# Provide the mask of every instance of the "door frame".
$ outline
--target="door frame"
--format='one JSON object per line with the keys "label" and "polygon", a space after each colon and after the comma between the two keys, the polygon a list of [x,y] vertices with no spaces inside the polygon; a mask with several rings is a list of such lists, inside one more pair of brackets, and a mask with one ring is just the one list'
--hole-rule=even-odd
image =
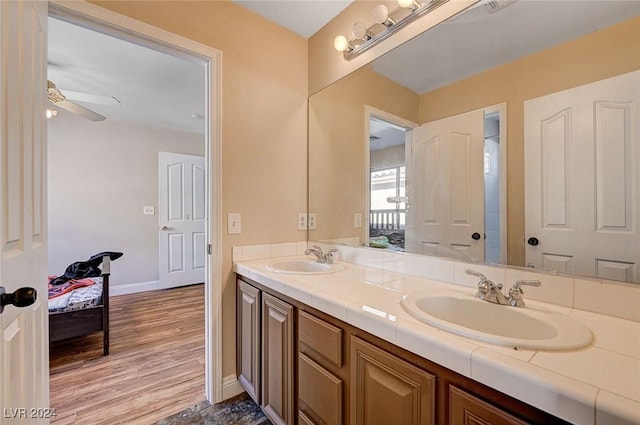
{"label": "door frame", "polygon": [[221,206],[222,190],[221,154],[222,138],[222,52],[213,48],[92,4],[81,2],[66,2],[62,0],[49,0],[49,15],[91,29],[106,33],[143,46],[164,49],[172,55],[183,54],[185,59],[205,64],[206,69],[205,155],[205,172],[207,184],[206,194],[207,224],[205,228],[208,243],[211,248],[205,278],[205,393],[207,400],[214,403],[223,401],[222,351],[222,255],[221,224],[222,210]]}
{"label": "door frame", "polygon": [[[405,129],[405,167],[408,167],[407,158],[410,158],[411,149],[412,131],[418,124],[369,105],[365,104],[365,130],[364,134],[365,138],[364,148],[365,168],[365,194],[363,210],[366,212],[362,222],[364,242],[365,246],[368,246],[370,222],[370,180],[371,176],[370,163],[370,122],[371,118],[375,118],[389,122]],[[405,185],[409,185],[409,176],[407,171],[405,178]]]}

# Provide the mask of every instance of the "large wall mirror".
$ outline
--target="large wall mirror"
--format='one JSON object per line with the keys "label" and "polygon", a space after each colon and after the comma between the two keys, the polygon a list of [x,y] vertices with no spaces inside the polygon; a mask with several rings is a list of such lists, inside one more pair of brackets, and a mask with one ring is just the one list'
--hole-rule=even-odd
{"label": "large wall mirror", "polygon": [[315,228],[309,230],[309,240],[334,242],[376,249],[393,250],[576,274],[628,282],[640,283],[640,17],[640,1],[523,0],[503,2],[480,2],[309,97],[309,213],[315,214]]}

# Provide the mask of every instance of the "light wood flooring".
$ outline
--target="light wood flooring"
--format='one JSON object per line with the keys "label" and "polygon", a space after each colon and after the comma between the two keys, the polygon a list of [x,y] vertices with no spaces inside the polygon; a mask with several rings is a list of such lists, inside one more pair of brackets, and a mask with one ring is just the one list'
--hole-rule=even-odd
{"label": "light wood flooring", "polygon": [[50,387],[51,407],[56,409],[57,417],[51,421],[55,425],[78,424],[151,424],[196,404],[204,400],[204,345],[205,339],[204,320],[204,284],[179,288],[112,297],[110,312],[111,316],[110,355],[102,356],[102,333],[56,342],[50,348]]}

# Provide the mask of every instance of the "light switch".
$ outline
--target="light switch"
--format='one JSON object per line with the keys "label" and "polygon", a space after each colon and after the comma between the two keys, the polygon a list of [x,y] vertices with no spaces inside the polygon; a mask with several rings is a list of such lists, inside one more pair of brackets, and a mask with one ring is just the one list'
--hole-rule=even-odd
{"label": "light switch", "polygon": [[228,234],[240,234],[241,232],[241,217],[240,213],[228,213]]}
{"label": "light switch", "polygon": [[155,214],[155,210],[154,206],[144,206],[143,209],[143,215],[148,216],[152,216]]}

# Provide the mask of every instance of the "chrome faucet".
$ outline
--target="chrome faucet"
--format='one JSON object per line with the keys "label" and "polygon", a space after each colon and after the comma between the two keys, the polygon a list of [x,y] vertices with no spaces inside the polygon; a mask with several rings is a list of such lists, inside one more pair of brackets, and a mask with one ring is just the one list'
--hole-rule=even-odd
{"label": "chrome faucet", "polygon": [[541,282],[537,280],[517,280],[509,290],[508,297],[502,293],[503,284],[496,284],[490,280],[483,274],[466,268],[465,273],[480,278],[477,291],[475,295],[479,299],[501,305],[509,305],[517,307],[524,307],[522,285],[536,286],[540,286]]}
{"label": "chrome faucet", "polygon": [[510,305],[517,307],[524,307],[525,305],[523,298],[523,292],[521,288],[522,285],[534,286],[537,287],[541,286],[541,282],[538,280],[517,280],[514,284],[509,291]]}
{"label": "chrome faucet", "polygon": [[320,263],[333,264],[334,260],[333,254],[339,250],[335,249],[331,249],[325,254],[319,246],[313,246],[313,248],[306,249],[304,253],[306,255],[312,254],[315,255],[318,262]]}

